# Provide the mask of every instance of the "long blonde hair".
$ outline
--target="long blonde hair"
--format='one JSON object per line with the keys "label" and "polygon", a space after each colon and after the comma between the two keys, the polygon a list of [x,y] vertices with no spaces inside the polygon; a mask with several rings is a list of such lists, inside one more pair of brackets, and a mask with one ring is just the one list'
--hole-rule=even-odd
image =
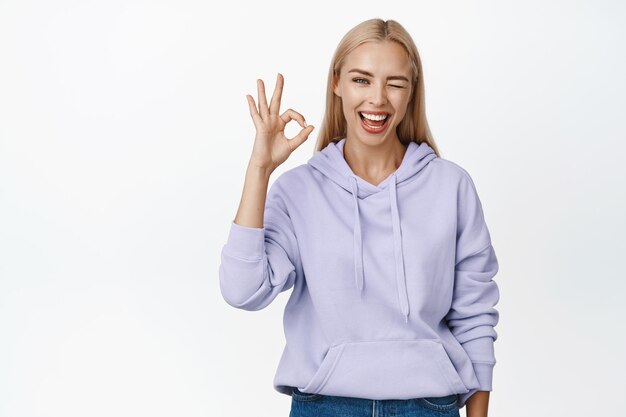
{"label": "long blonde hair", "polygon": [[362,44],[368,42],[392,41],[398,43],[406,50],[411,66],[413,89],[413,95],[409,102],[405,116],[397,128],[397,135],[401,142],[405,145],[412,141],[418,143],[426,142],[440,158],[439,151],[431,134],[426,117],[425,108],[424,80],[421,61],[416,45],[408,32],[397,22],[393,20],[384,20],[376,18],[362,22],[350,30],[341,40],[333,56],[328,75],[325,113],[318,136],[314,152],[323,150],[330,142],[336,142],[347,135],[347,123],[342,109],[341,98],[334,94],[333,87],[335,79],[339,79],[340,72],[346,57],[350,52]]}

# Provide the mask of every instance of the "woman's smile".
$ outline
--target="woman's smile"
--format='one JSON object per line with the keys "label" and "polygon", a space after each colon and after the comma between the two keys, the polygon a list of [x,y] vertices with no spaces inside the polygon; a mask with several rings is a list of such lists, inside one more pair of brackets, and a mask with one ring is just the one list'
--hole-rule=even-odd
{"label": "woman's smile", "polygon": [[366,132],[374,134],[378,134],[384,132],[389,124],[389,120],[391,119],[391,115],[388,113],[386,113],[379,115],[371,113],[359,112],[359,116],[361,120],[361,126]]}

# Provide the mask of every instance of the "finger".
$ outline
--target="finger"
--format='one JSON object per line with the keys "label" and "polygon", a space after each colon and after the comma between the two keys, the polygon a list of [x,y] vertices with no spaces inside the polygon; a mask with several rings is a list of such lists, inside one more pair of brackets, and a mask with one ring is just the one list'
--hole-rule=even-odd
{"label": "finger", "polygon": [[260,116],[265,120],[267,117],[269,113],[266,97],[265,93],[265,89],[263,81],[260,79],[258,79],[257,82],[259,101],[259,108]]}
{"label": "finger", "polygon": [[255,126],[259,126],[256,124],[262,122],[262,120],[258,112],[256,104],[252,96],[247,94],[246,93],[246,97],[249,105],[249,111],[252,118],[255,123]]}
{"label": "finger", "polygon": [[293,150],[292,151],[296,149],[303,143],[307,140],[309,135],[313,131],[314,127],[313,125],[310,125],[300,131],[300,133],[293,138],[288,141],[294,146],[289,147]]}
{"label": "finger", "polygon": [[301,127],[306,128],[307,126],[306,122],[304,118],[301,114],[297,112],[292,109],[288,109],[280,116],[283,121],[284,121],[286,125],[290,120],[295,120],[299,123]]}
{"label": "finger", "polygon": [[284,81],[282,74],[278,73],[275,89],[270,103],[270,109],[269,107],[270,114],[278,114],[280,109],[281,99],[283,89]]}

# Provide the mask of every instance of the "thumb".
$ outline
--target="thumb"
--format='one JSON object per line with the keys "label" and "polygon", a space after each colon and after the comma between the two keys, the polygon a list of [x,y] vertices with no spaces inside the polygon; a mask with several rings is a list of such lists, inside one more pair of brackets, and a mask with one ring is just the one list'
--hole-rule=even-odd
{"label": "thumb", "polygon": [[313,125],[308,125],[308,126],[300,131],[300,133],[290,140],[294,145],[293,150],[297,149],[302,143],[304,143],[312,131],[313,131],[314,127]]}

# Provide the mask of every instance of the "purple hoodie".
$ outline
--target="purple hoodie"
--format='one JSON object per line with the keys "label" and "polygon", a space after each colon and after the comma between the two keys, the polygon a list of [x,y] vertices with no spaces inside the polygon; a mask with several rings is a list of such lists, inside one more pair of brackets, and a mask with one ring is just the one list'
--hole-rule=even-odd
{"label": "purple hoodie", "polygon": [[494,307],[499,300],[499,289],[493,278],[498,270],[498,264],[475,185],[467,172],[457,164],[438,157],[426,143],[410,142],[400,167],[377,186],[355,175],[343,157],[344,138],[313,154],[308,162],[285,172],[274,181],[267,194],[263,228],[245,227],[232,222],[228,239],[222,250],[219,277],[222,296],[233,307],[253,311],[265,308],[282,292],[293,288],[284,311],[284,328],[286,343],[272,386],[280,393],[291,395],[294,386],[307,393],[375,399],[406,399],[459,394],[459,409],[475,391],[491,391],[498,312]]}

